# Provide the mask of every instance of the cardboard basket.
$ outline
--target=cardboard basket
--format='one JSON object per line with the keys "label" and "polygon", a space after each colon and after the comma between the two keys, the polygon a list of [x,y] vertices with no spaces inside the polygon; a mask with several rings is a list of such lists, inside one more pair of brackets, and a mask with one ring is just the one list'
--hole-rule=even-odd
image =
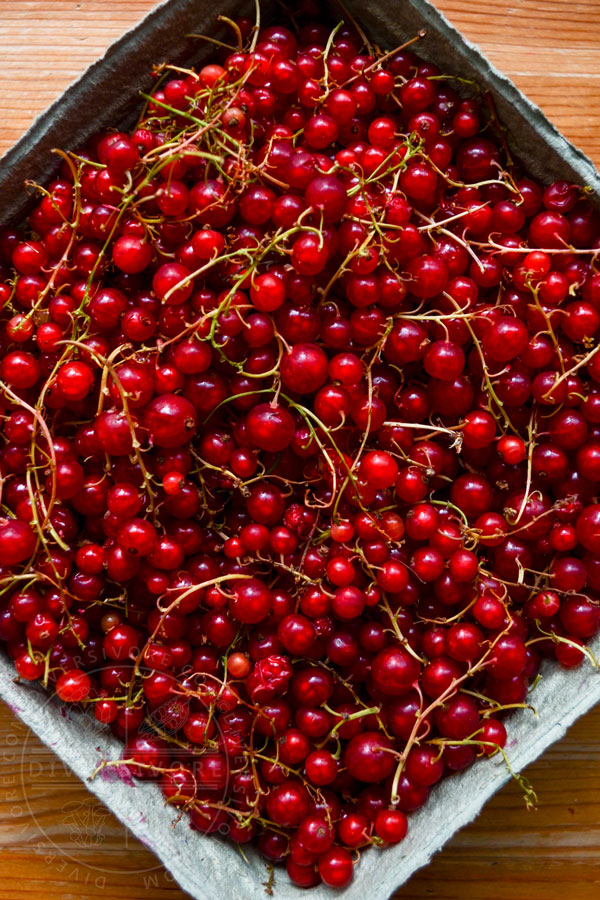
{"label": "cardboard basket", "polygon": [[[0,695],[17,715],[86,783],[91,791],[160,858],[186,892],[198,900],[226,897],[230,900],[264,900],[266,875],[265,862],[249,849],[247,863],[232,845],[190,831],[185,816],[174,828],[175,810],[165,806],[158,785],[142,781],[125,787],[113,770],[106,770],[93,781],[86,780],[102,759],[118,759],[123,745],[89,716],[66,710],[37,686],[15,683],[13,663],[0,654]],[[38,119],[22,139],[3,157],[0,173],[1,221],[17,220],[27,210],[28,200],[22,186],[26,178],[42,182],[57,168],[52,147],[77,147],[102,126],[126,123],[140,103],[137,91],[151,87],[150,68],[160,62],[197,63],[211,55],[211,45],[186,37],[190,32],[217,35],[216,14],[249,13],[244,3],[224,0],[218,5],[192,0],[170,0],[161,4],[113,46]],[[511,147],[533,175],[545,181],[559,178],[576,181],[600,195],[600,177],[589,159],[566,140],[536,107],[426,0],[347,0],[347,6],[378,45],[391,50],[424,29],[428,32],[418,46],[418,53],[447,72],[474,80],[492,92],[502,121],[508,128]],[[472,819],[484,804],[510,777],[502,757],[477,761],[470,769],[446,779],[434,789],[430,803],[410,817],[408,837],[399,845],[382,851],[374,848],[363,854],[352,884],[344,892],[344,900],[384,900],[430,859],[456,831]],[[542,668],[542,676],[530,699],[539,716],[521,709],[510,716],[508,754],[513,769],[519,772],[566,732],[567,727],[600,700],[600,674],[585,661],[579,669],[567,672],[548,662]],[[274,895],[281,900],[307,896],[282,873],[276,875]],[[331,890],[321,886],[309,892],[312,900],[331,898]],[[263,20],[276,19],[276,6],[262,5]],[[600,639],[591,649],[600,650]],[[332,2],[332,17],[338,11]]]}

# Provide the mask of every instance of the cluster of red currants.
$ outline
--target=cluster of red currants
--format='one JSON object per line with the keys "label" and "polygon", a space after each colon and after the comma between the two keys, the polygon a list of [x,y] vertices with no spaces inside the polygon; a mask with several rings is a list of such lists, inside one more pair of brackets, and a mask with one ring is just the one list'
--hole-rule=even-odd
{"label": "cluster of red currants", "polygon": [[197,72],[164,67],[135,128],[99,134],[78,152],[62,152],[59,176],[44,188],[25,225],[0,232],[1,405],[0,636],[20,678],[54,689],[61,700],[89,710],[125,743],[123,762],[137,778],[159,778],[168,803],[189,812],[193,828],[256,844],[270,862],[284,861],[294,884],[342,887],[350,881],[359,848],[401,842],[410,812],[424,805],[434,783],[505,746],[505,711],[523,705],[544,656],[577,667],[600,626],[600,270],[600,218],[582,189],[563,181],[540,187],[511,158],[488,96],[462,97],[435,65],[420,60],[406,47],[381,56],[354,26],[265,27],[241,19],[230,25],[231,50]]}

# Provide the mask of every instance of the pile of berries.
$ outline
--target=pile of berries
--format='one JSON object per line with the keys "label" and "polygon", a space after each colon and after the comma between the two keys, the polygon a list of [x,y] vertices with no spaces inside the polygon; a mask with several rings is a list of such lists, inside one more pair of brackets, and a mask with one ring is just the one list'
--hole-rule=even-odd
{"label": "pile of berries", "polygon": [[39,681],[63,701],[85,708],[125,743],[121,764],[137,777],[158,779],[168,803],[188,814],[194,829],[257,845],[269,862],[284,862],[294,884],[342,887],[350,881],[360,848],[401,842],[410,812],[424,805],[434,783],[505,746],[505,712],[523,705],[544,656],[570,668],[579,665],[600,625],[600,269],[600,218],[582,188],[562,181],[541,187],[512,158],[489,95],[457,84],[405,47],[382,55],[354,24],[314,24],[311,0],[289,26],[256,27],[245,18],[230,23],[230,48],[196,72],[163,65],[132,133],[105,131],[76,152],[60,152],[60,172],[41,192],[25,224],[0,233],[1,450],[0,638],[22,681]]}

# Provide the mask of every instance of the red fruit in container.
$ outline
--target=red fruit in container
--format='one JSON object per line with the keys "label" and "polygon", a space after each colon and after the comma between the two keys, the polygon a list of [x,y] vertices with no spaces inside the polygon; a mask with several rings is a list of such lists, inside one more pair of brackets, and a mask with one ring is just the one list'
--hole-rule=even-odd
{"label": "red fruit in container", "polygon": [[311,23],[309,8],[297,11],[294,31],[277,23],[256,29],[248,18],[225,24],[224,56],[195,70],[172,72],[158,82],[132,133],[111,129],[93,136],[74,156],[68,150],[23,222],[0,230],[0,378],[2,518],[0,522],[0,640],[23,682],[38,681],[124,742],[122,761],[136,778],[160,778],[161,790],[199,832],[223,832],[285,866],[294,885],[343,888],[351,881],[359,850],[371,843],[399,844],[437,781],[508,745],[511,723],[493,710],[524,703],[541,664],[578,668],[600,626],[600,355],[593,346],[600,324],[600,277],[595,272],[600,220],[581,187],[563,180],[543,185],[516,173],[488,105],[458,95],[441,71],[406,48],[388,55],[374,44],[368,55],[354,26]]}

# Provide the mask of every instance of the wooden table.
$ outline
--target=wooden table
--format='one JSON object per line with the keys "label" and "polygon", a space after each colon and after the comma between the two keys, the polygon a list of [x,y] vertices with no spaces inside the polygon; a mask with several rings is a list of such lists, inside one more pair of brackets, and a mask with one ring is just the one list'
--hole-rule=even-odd
{"label": "wooden table", "polygon": [[[597,900],[600,896],[600,707],[576,724],[567,737],[527,771],[541,798],[539,811],[526,814],[518,788],[511,784],[495,797],[475,822],[458,834],[435,860],[395,895],[397,900]],[[0,710],[0,899],[9,900],[156,900],[185,900],[186,896],[157,862],[12,715],[4,705]],[[600,0],[436,0],[436,5],[502,69],[548,114],[564,133],[600,164]],[[151,0],[2,0],[0,7],[0,153],[7,149],[32,121],[103,49],[154,4]]]}

